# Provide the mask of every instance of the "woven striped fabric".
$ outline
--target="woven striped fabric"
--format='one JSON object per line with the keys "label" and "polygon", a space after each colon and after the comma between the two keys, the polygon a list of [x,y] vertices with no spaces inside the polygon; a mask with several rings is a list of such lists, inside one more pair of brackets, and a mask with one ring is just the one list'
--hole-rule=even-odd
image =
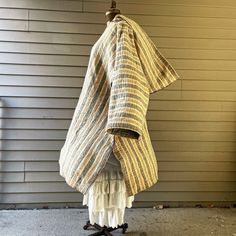
{"label": "woven striped fabric", "polygon": [[59,163],[60,167],[60,175],[64,177],[67,184],[86,195],[88,190],[104,167],[112,151],[120,162],[128,195],[132,196],[154,185],[158,180],[158,168],[157,161],[147,128],[146,115],[148,107],[150,94],[166,87],[179,78],[179,76],[170,64],[160,53],[155,45],[140,25],[133,20],[121,14],[117,14],[111,22],[107,22],[107,26],[102,34],[93,46],[91,50],[88,66],[82,90],[63,146],[60,153]]}

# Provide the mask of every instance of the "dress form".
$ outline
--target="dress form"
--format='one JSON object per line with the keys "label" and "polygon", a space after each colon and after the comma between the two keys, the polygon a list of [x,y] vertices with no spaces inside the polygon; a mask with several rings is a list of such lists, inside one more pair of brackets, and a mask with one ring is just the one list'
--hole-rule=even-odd
{"label": "dress form", "polygon": [[[124,222],[125,207],[131,208],[134,200],[134,196],[127,196],[126,188],[120,163],[116,158],[112,151],[111,154],[104,168],[83,198],[83,205],[88,205],[89,215],[89,219],[90,219],[84,227],[85,229],[92,224],[94,226],[99,229],[102,229],[101,234],[109,235],[109,231],[111,231],[115,228],[123,228],[123,234],[126,230],[128,228],[128,224]],[[120,9],[116,9],[116,2],[111,0],[111,8],[106,13],[107,18],[110,19],[106,23],[107,27],[115,15],[120,13]]]}

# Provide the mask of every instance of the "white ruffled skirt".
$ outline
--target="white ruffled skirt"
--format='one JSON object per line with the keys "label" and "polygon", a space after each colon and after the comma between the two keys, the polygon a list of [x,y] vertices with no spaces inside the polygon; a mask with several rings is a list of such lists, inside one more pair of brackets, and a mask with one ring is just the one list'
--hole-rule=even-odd
{"label": "white ruffled skirt", "polygon": [[131,208],[135,196],[128,196],[126,190],[126,186],[123,178],[123,174],[121,170],[120,162],[117,160],[112,151],[112,153],[104,168],[98,176],[94,183],[91,186],[88,191],[83,197],[83,205],[88,205],[90,223],[92,224],[96,223],[103,227],[103,226],[112,227],[114,228],[124,223],[124,216],[126,207]]}

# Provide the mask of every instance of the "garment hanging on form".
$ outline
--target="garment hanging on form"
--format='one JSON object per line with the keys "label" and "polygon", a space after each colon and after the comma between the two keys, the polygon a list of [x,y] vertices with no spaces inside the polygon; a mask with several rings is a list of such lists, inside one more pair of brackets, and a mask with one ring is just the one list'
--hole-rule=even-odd
{"label": "garment hanging on form", "polygon": [[83,86],[66,138],[65,143],[61,150],[59,159],[60,171],[60,175],[64,177],[68,185],[76,189],[86,195],[89,188],[95,181],[99,174],[105,166],[112,151],[120,163],[128,195],[132,196],[154,185],[158,180],[158,168],[155,153],[150,138],[147,126],[146,118],[146,114],[149,101],[149,95],[169,85],[179,78],[176,72],[170,64],[160,53],[152,41],[141,27],[136,22],[121,14],[117,14],[104,31],[92,48],[88,66]]}

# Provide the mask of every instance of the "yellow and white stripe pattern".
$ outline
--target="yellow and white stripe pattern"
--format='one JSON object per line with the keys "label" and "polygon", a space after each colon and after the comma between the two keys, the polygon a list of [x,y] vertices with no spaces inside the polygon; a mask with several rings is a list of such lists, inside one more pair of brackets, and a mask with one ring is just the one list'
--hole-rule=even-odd
{"label": "yellow and white stripe pattern", "polygon": [[61,150],[59,162],[60,166],[60,175],[64,177],[68,185],[85,194],[105,165],[112,151],[120,162],[126,185],[128,195],[132,196],[154,185],[158,180],[158,167],[156,157],[152,145],[147,127],[146,116],[150,94],[155,92],[169,85],[180,77],[170,64],[160,53],[154,44],[142,28],[136,22],[121,14],[117,14],[111,22],[107,23],[107,27],[92,48],[88,66],[83,86],[66,138],[65,143]]}

